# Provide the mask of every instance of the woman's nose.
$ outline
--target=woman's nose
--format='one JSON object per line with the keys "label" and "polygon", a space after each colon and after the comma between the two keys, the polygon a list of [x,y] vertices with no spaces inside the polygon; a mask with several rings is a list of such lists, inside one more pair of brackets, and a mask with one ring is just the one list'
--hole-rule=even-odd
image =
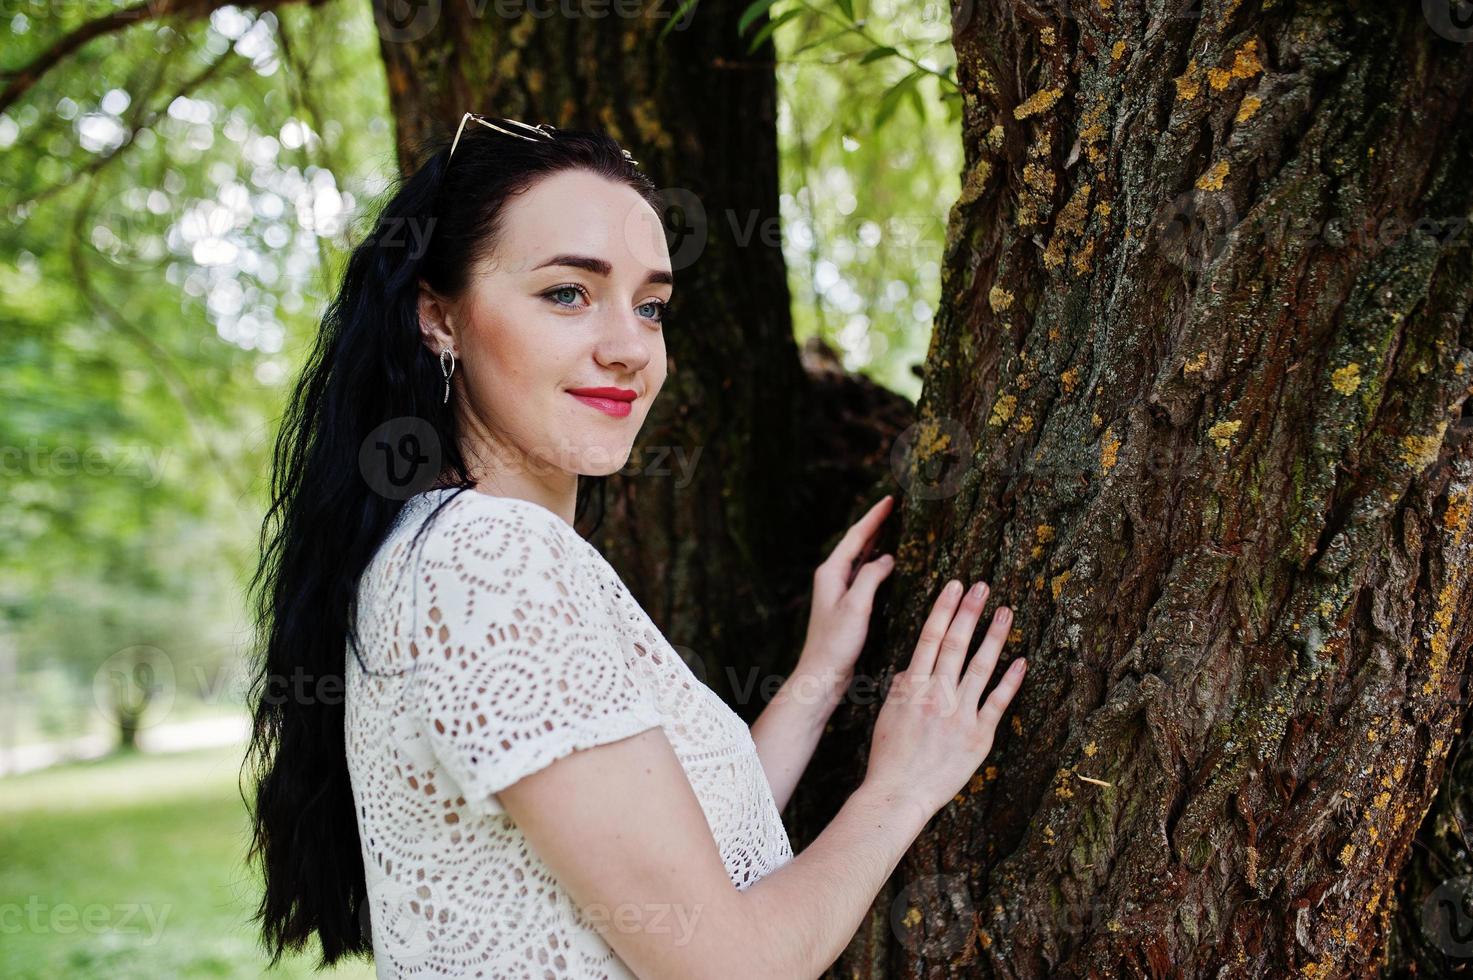
{"label": "woman's nose", "polygon": [[595,351],[596,358],[605,365],[621,365],[631,371],[640,371],[652,358],[652,331],[648,321],[642,319],[631,310],[612,316],[612,323],[608,324]]}

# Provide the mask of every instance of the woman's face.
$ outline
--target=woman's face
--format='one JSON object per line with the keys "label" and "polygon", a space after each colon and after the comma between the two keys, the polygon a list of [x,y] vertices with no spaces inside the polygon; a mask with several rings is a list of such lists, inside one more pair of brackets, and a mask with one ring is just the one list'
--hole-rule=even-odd
{"label": "woman's face", "polygon": [[[660,217],[634,189],[580,169],[549,175],[506,204],[498,246],[475,266],[465,294],[443,312],[457,361],[454,392],[472,466],[527,473],[545,483],[550,477],[612,474],[626,465],[634,441],[668,373],[661,317],[673,291],[670,259]],[[578,397],[574,389],[618,388],[613,398]],[[427,330],[427,344],[438,355],[445,331]]]}

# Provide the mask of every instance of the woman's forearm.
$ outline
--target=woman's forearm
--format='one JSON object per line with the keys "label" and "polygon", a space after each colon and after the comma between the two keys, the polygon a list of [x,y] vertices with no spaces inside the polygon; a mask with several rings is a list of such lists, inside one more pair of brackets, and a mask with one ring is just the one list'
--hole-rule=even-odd
{"label": "woman's forearm", "polygon": [[818,977],[831,966],[852,939],[881,888],[930,818],[921,806],[864,783],[848,799],[818,837],[796,857],[742,891],[748,934],[754,938],[744,976],[785,979]]}
{"label": "woman's forearm", "polygon": [[812,756],[826,724],[848,685],[848,678],[829,672],[806,667],[800,659],[799,665],[785,681],[751,726],[752,737],[779,811],[784,809]]}

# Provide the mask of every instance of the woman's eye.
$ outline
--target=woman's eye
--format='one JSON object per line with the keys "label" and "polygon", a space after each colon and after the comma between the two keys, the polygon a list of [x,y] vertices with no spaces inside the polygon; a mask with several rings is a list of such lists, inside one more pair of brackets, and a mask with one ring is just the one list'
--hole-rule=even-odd
{"label": "woman's eye", "polygon": [[670,310],[670,304],[659,300],[652,300],[640,305],[640,309],[653,308],[654,312],[650,318],[662,323],[669,314]]}
{"label": "woman's eye", "polygon": [[551,299],[560,306],[570,306],[574,304],[574,300],[570,299],[565,302],[556,298],[561,295],[569,294],[575,297],[583,295],[582,287],[574,285],[564,285],[555,288],[543,294],[547,298]]}

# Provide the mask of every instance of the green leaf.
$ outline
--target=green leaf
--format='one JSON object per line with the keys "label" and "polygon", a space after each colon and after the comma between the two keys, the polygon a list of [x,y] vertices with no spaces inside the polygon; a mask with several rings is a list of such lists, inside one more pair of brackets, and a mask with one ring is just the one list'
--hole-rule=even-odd
{"label": "green leaf", "polygon": [[790,57],[795,56],[813,48],[825,45],[842,36],[859,30],[858,26],[848,26],[825,36],[805,43],[790,52]]}
{"label": "green leaf", "polygon": [[838,0],[838,5],[845,18],[852,23],[855,19],[853,5],[853,0]]}
{"label": "green leaf", "polygon": [[897,55],[898,51],[892,47],[879,47],[870,51],[860,60],[859,64],[863,65],[880,60],[886,57]]}
{"label": "green leaf", "polygon": [[[684,16],[689,10],[695,7],[699,0],[684,0],[657,35],[657,41],[663,41],[666,36]],[[758,0],[759,3],[765,3],[775,2],[775,0]]]}
{"label": "green leaf", "polygon": [[904,77],[883,95],[875,115],[874,126],[879,129],[897,109],[900,101],[927,72],[923,69],[916,69]]}
{"label": "green leaf", "polygon": [[760,16],[772,6],[778,0],[754,0],[743,12],[739,19],[737,32],[739,36],[746,33],[747,28]]}
{"label": "green leaf", "polygon": [[925,100],[921,94],[917,86],[911,86],[909,90],[909,96],[923,126],[928,120],[928,114]]}
{"label": "green leaf", "polygon": [[792,8],[766,23],[753,38],[746,53],[751,54],[765,41],[766,41],[779,26],[802,13],[802,8]]}

